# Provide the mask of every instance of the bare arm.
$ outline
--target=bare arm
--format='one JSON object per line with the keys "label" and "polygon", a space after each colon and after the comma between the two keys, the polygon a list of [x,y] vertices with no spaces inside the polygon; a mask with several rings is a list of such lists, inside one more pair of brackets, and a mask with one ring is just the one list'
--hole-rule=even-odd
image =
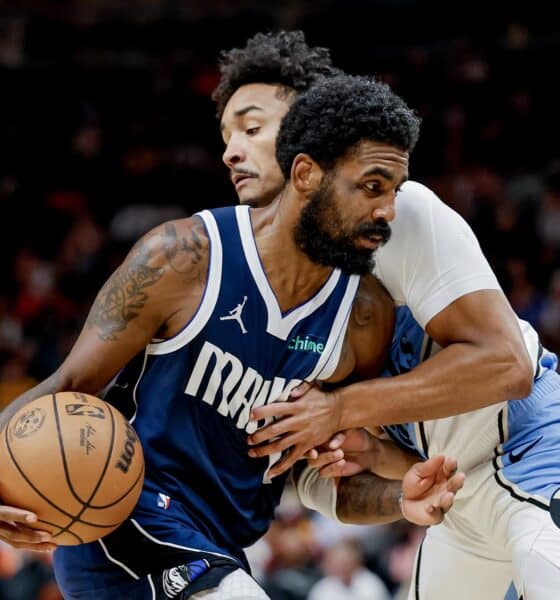
{"label": "bare arm", "polygon": [[401,481],[384,479],[371,473],[361,473],[350,477],[340,479],[338,483],[336,508],[338,519],[345,523],[362,524],[385,523],[401,519],[402,515],[399,502],[402,486]]}
{"label": "bare arm", "polygon": [[487,290],[469,294],[455,301],[431,320],[426,331],[444,349],[408,373],[393,377],[364,381],[341,389],[337,392],[340,415],[339,429],[345,429],[356,426],[374,426],[440,418],[474,410],[495,403],[524,397],[529,394],[532,386],[533,370],[517,320],[502,292]]}
{"label": "bare arm", "polygon": [[250,443],[261,445],[253,451],[255,456],[262,456],[294,446],[289,455],[271,471],[272,476],[278,475],[309,450],[329,440],[336,432],[358,427],[368,427],[441,418],[470,411],[499,402],[526,397],[532,388],[533,370],[516,317],[502,292],[491,290],[484,290],[468,294],[455,301],[433,318],[427,326],[428,334],[444,349],[405,374],[387,378],[370,379],[342,387],[331,393],[315,388],[305,392],[296,402],[271,404],[252,410],[253,419],[277,419],[251,436]]}
{"label": "bare arm", "polygon": [[[143,350],[153,337],[168,337],[179,331],[197,307],[205,281],[207,264],[207,242],[203,224],[197,218],[167,223],[151,231],[138,241],[120,267],[112,274],[95,299],[86,322],[71,352],[54,374],[13,401],[0,415],[0,429],[17,410],[35,398],[54,392],[75,390],[94,394],[99,392],[130,359]],[[0,538],[17,547],[38,550],[50,549],[50,538],[26,528],[25,523],[37,519],[32,513],[11,507],[0,506]]]}
{"label": "bare arm", "polygon": [[300,463],[295,466],[293,472],[299,496],[304,505],[320,512],[326,516],[346,523],[363,524],[382,523],[394,521],[404,517],[411,522],[421,525],[430,525],[440,523],[443,516],[452,506],[455,494],[460,490],[464,482],[464,473],[455,473],[457,465],[456,460],[439,455],[433,457],[422,463],[415,463],[405,474],[402,481],[384,479],[374,474],[364,472],[348,477],[326,479],[320,477],[317,469]]}

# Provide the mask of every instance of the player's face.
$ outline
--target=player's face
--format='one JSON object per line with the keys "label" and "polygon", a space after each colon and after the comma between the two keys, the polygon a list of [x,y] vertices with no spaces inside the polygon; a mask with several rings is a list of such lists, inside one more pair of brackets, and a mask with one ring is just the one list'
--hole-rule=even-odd
{"label": "player's face", "polygon": [[348,273],[365,274],[373,268],[375,250],[389,239],[391,232],[388,223],[393,220],[395,213],[394,204],[397,191],[408,176],[408,153],[383,143],[364,141],[338,162],[333,170],[324,174],[320,187],[304,207],[294,234],[296,242],[315,262],[339,268]]}
{"label": "player's face", "polygon": [[230,171],[230,176],[241,203],[256,206],[265,206],[271,202],[285,186],[285,180],[275,158],[276,137],[282,119],[289,109],[291,98],[281,86],[266,84],[250,84],[241,87],[233,94],[226,105],[221,121],[221,132],[226,147],[223,157],[223,161]]}

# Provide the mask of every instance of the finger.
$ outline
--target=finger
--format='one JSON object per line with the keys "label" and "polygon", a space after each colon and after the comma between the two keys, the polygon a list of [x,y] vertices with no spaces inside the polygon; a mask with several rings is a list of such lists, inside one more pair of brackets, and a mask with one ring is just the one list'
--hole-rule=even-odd
{"label": "finger", "polygon": [[16,542],[11,542],[7,540],[4,540],[13,547],[17,549],[30,551],[37,552],[51,552],[57,549],[57,545],[52,543],[38,543]]}
{"label": "finger", "polygon": [[446,485],[447,491],[451,492],[454,494],[458,492],[463,486],[466,478],[465,474],[463,472],[459,472],[449,479]]}
{"label": "finger", "polygon": [[454,494],[451,492],[445,492],[440,495],[438,502],[438,506],[444,513],[448,512],[453,505],[454,501]]}
{"label": "finger", "polygon": [[365,471],[364,467],[360,464],[347,459],[343,459],[337,463],[325,467],[319,471],[320,477],[329,478],[352,477],[352,476]]}
{"label": "finger", "polygon": [[457,469],[457,458],[447,457],[446,455],[442,468],[442,470],[446,478],[453,476]]}
{"label": "finger", "polygon": [[[258,458],[271,455],[271,454],[280,453],[289,448],[296,445],[300,441],[299,434],[293,434],[278,439],[272,442],[253,447],[249,449],[248,454],[251,458]],[[309,447],[305,447],[299,457],[302,458],[304,453],[308,451]]]}
{"label": "finger", "polygon": [[346,465],[347,464],[345,458],[338,461],[325,466],[319,470],[320,477],[325,478],[332,478],[345,476],[344,473]]}
{"label": "finger", "polygon": [[256,445],[261,444],[286,433],[292,431],[295,423],[293,419],[289,418],[285,418],[274,422],[258,430],[247,438],[248,443],[251,445]]}
{"label": "finger", "polygon": [[417,477],[422,478],[434,477],[441,468],[444,462],[445,458],[443,455],[437,455],[430,458],[423,462],[416,463],[412,468]]}
{"label": "finger", "polygon": [[320,453],[316,459],[308,461],[310,466],[317,469],[320,469],[329,464],[334,463],[343,459],[344,457],[344,452],[341,450],[337,450],[333,451],[325,452]]}
{"label": "finger", "polygon": [[344,432],[339,432],[329,441],[328,446],[331,450],[335,450],[341,447],[345,440],[346,440],[347,436]]}
{"label": "finger", "polygon": [[254,408],[251,410],[250,417],[250,421],[258,421],[264,419],[269,419],[273,417],[281,417],[293,414],[298,411],[297,407],[299,406],[297,402],[274,402],[267,405]]}
{"label": "finger", "polygon": [[0,521],[16,522],[25,523],[32,523],[37,521],[37,515],[30,511],[9,506],[0,506]]}
{"label": "finger", "polygon": [[286,456],[273,467],[269,472],[270,479],[276,477],[289,470],[298,459],[302,456],[305,451],[305,448],[300,448],[296,447],[286,454]]}
{"label": "finger", "polygon": [[304,454],[303,458],[307,459],[310,463],[318,459],[320,455],[317,449],[313,448]]}
{"label": "finger", "polygon": [[36,530],[19,526],[13,526],[3,522],[0,526],[0,537],[11,544],[18,542],[33,543],[50,542],[52,541],[52,537],[50,533],[46,531]]}
{"label": "finger", "polygon": [[297,399],[301,397],[309,391],[313,386],[313,384],[306,382],[302,382],[300,385],[295,388],[294,389],[290,394],[290,399]]}

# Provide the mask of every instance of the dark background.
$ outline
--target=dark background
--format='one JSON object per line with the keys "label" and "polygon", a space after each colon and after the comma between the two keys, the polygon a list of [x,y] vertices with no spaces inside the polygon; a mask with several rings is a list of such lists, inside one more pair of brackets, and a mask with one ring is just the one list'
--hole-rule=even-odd
{"label": "dark background", "polygon": [[[336,0],[265,2],[142,0],[130,1],[0,1],[0,207],[3,225],[0,240],[0,403],[5,403],[52,372],[68,352],[95,293],[137,237],[157,223],[202,209],[236,202],[220,158],[223,148],[209,95],[218,81],[217,60],[220,49],[241,45],[257,31],[303,28],[310,44],[331,47],[334,63],[350,72],[374,74],[392,85],[423,118],[421,139],[411,161],[411,177],[428,185],[471,223],[518,315],[532,322],[549,348],[560,351],[560,161],[556,82],[560,44],[560,29],[545,3],[380,1]],[[280,517],[267,543],[272,556],[262,562],[269,576],[294,562],[297,574],[308,568],[316,579],[318,561],[328,547],[311,534],[295,545],[296,531],[312,531],[309,516],[288,510],[286,530]],[[46,598],[35,591],[14,591],[14,573],[34,570],[24,581],[49,579],[43,565],[4,548],[0,554],[0,598]],[[405,578],[390,573],[391,549],[414,538],[414,531],[393,528],[386,550],[365,551],[368,562],[394,591]],[[284,591],[277,598],[305,598],[305,585],[297,596]],[[289,553],[306,548],[306,556],[298,558]]]}

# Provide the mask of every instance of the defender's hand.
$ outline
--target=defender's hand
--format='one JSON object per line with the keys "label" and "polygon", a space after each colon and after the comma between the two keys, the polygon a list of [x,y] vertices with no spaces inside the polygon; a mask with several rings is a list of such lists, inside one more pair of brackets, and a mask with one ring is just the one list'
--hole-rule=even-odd
{"label": "defender's hand", "polygon": [[[273,419],[277,420],[261,428],[248,438],[249,445],[254,446],[249,452],[250,457],[263,457],[290,449],[286,456],[271,469],[270,476],[274,477],[286,471],[299,459],[303,457],[310,450],[319,446],[328,440],[337,432],[340,415],[339,403],[336,394],[325,392],[316,387],[312,387],[301,397],[293,401],[285,402],[278,402],[253,409],[251,413],[251,420]],[[297,393],[292,393],[291,398],[297,397]]]}
{"label": "defender's hand", "polygon": [[438,524],[443,520],[445,513],[449,511],[453,504],[455,495],[463,486],[465,479],[465,473],[456,473],[457,465],[456,459],[439,455],[431,458],[426,461],[413,465],[404,476],[402,486],[402,502],[401,507],[404,518],[413,523],[424,526]]}

